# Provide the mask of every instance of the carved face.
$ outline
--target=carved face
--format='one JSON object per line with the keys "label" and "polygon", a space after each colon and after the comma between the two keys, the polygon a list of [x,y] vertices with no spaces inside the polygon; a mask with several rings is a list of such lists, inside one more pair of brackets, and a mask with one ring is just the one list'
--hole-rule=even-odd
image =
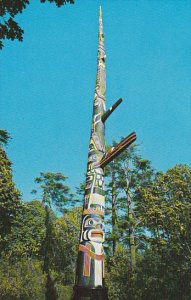
{"label": "carved face", "polygon": [[83,220],[82,227],[81,241],[90,241],[94,242],[103,243],[105,238],[104,231],[104,226],[103,217],[98,215],[94,215],[90,214],[92,215],[86,215]]}

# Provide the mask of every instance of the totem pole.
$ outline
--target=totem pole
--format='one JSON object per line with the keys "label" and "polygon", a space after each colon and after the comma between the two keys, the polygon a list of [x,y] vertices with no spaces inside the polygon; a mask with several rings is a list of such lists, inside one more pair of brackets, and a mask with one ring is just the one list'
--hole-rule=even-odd
{"label": "totem pole", "polygon": [[113,147],[106,152],[105,145],[105,121],[122,101],[120,98],[107,112],[105,108],[105,93],[106,89],[105,70],[105,61],[106,57],[104,47],[104,39],[102,21],[102,12],[100,7],[99,24],[99,32],[97,71],[96,84],[94,97],[92,123],[88,157],[85,192],[79,246],[76,275],[76,281],[74,289],[73,300],[81,300],[85,299],[94,300],[108,300],[107,291],[104,285],[104,252],[103,248],[104,236],[104,215],[105,207],[104,184],[104,167],[130,145],[137,138],[134,132],[124,139],[115,147]]}

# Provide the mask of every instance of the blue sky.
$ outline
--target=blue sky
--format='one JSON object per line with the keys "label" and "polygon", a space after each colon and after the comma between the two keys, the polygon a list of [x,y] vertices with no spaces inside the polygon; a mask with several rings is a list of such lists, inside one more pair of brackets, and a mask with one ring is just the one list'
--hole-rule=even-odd
{"label": "blue sky", "polygon": [[78,186],[83,179],[86,168],[96,70],[98,21],[99,5],[102,5],[105,38],[107,82],[107,107],[111,106],[118,98],[122,97],[124,101],[107,121],[106,134],[107,142],[117,140],[133,131],[137,133],[137,141],[140,145],[140,151],[144,158],[151,160],[154,167],[159,170],[166,170],[179,163],[191,164],[191,109],[190,105],[191,71],[191,7],[190,1],[170,1],[154,0],[150,1],[100,0],[78,1],[73,5],[67,5],[59,9],[53,4],[40,4],[40,0],[34,0],[17,19],[25,31],[23,43],[16,42],[6,42],[3,50],[0,54],[1,72],[0,85],[0,119],[1,127],[11,132],[12,139],[7,150],[9,157],[13,163],[14,179],[25,200],[29,200],[34,197],[29,192],[35,187],[33,180],[42,171],[60,171],[69,177],[68,183],[73,187]]}

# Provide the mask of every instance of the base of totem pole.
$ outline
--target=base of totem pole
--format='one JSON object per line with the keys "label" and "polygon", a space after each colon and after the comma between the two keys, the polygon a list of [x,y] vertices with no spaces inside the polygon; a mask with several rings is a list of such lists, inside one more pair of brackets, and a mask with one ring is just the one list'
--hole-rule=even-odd
{"label": "base of totem pole", "polygon": [[108,295],[108,291],[106,287],[98,287],[94,288],[90,287],[74,286],[74,288],[72,300],[109,300]]}

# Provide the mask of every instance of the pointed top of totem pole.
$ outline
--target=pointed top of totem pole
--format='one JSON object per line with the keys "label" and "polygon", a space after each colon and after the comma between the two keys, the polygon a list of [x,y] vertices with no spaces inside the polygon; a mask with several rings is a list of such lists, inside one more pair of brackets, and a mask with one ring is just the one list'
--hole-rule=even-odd
{"label": "pointed top of totem pole", "polygon": [[102,18],[102,9],[100,5],[99,17]]}
{"label": "pointed top of totem pole", "polygon": [[102,36],[103,34],[103,30],[102,17],[102,9],[100,5],[99,16],[99,36]]}

